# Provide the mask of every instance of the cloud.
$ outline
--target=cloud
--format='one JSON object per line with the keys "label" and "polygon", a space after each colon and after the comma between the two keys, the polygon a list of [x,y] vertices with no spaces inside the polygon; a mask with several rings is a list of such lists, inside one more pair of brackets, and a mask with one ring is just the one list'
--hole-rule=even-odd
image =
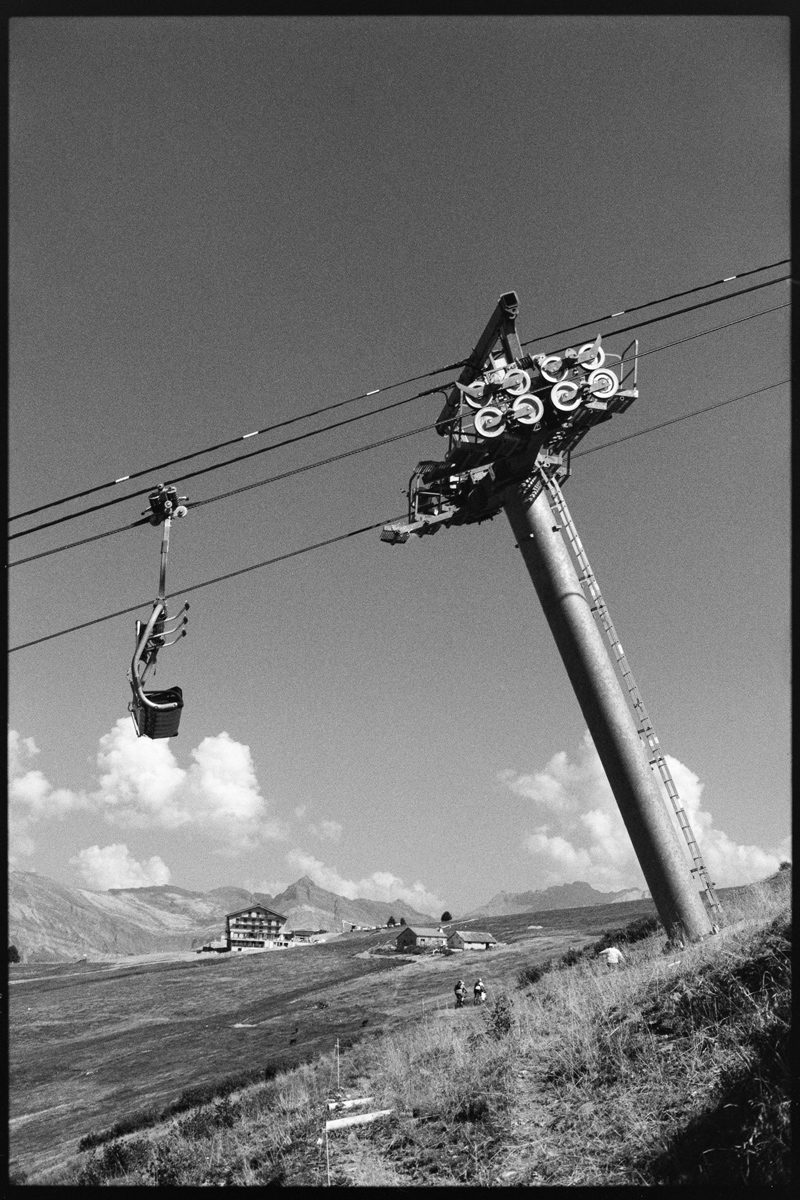
{"label": "cloud", "polygon": [[95,845],[82,850],[70,860],[77,868],[90,889],[103,891],[113,888],[131,888],[169,884],[171,876],[169,869],[157,855],[144,862],[136,862],[125,844],[116,843],[102,847]]}
{"label": "cloud", "polygon": [[337,821],[330,819],[324,819],[309,826],[311,832],[321,839],[328,840],[335,843],[340,842],[343,834],[343,826]]}
{"label": "cloud", "polygon": [[299,849],[293,849],[286,854],[286,860],[291,870],[311,877],[318,886],[349,899],[363,898],[388,902],[404,901],[410,906],[423,913],[436,913],[442,910],[443,905],[441,899],[418,882],[409,885],[389,871],[377,871],[359,880],[349,880],[340,875],[336,869],[328,866],[314,856]]}
{"label": "cloud", "polygon": [[249,747],[232,739],[227,732],[204,738],[191,753],[193,762],[188,771],[178,766],[167,739],[137,738],[132,723],[122,717],[101,740],[98,755],[100,785],[96,797],[108,821],[130,828],[161,828],[170,830],[185,827],[211,837],[216,851],[223,854],[254,847],[265,841],[283,836],[279,824],[268,815],[266,802],[260,791]]}
{"label": "cloud", "polygon": [[83,793],[63,788],[54,788],[41,771],[29,765],[40,752],[32,738],[23,738],[16,730],[8,730],[8,801],[9,859],[12,865],[32,856],[35,851],[34,831],[38,822],[63,819],[66,814],[90,807],[92,801]]}
{"label": "cloud", "polygon": [[[192,762],[188,770],[179,766],[167,739],[138,738],[131,720],[122,717],[100,738],[97,755],[97,787],[83,793],[53,786],[42,773],[31,765],[39,751],[34,741],[10,729],[8,736],[9,792],[9,843],[11,864],[34,855],[36,824],[62,818],[81,809],[96,812],[99,820],[130,830],[185,830],[209,841],[214,854],[234,854],[286,836],[281,824],[268,812],[267,802],[260,790],[249,747],[232,739],[226,732],[204,738],[191,753]],[[333,822],[326,836],[334,836]]]}
{"label": "cloud", "polygon": [[531,774],[517,774],[510,769],[501,771],[498,776],[501,782],[505,784],[518,796],[533,800],[541,807],[557,813],[572,812],[576,809],[575,792],[580,790],[584,782],[583,778],[587,773],[592,777],[592,763],[570,764],[565,751],[559,751],[550,761],[544,770]]}
{"label": "cloud", "polygon": [[264,840],[282,836],[279,823],[267,817],[266,802],[260,792],[249,747],[233,740],[225,731],[213,737],[206,737],[192,753],[194,763],[189,772],[188,797],[194,819],[212,831],[232,849],[253,848]]}
{"label": "cloud", "polygon": [[186,802],[187,773],[177,765],[167,739],[138,738],[131,721],[121,717],[111,730],[100,739],[97,761],[99,772],[98,804],[109,822],[129,827],[175,829],[192,821],[191,811]]}
{"label": "cloud", "polygon": [[[581,879],[604,891],[647,886],[593,742],[587,730],[573,759],[563,749],[554,755],[541,770],[528,775],[505,769],[497,777],[514,795],[528,801],[532,825],[524,843],[535,865],[537,889]],[[714,883],[721,888],[760,879],[778,869],[781,859],[788,857],[788,844],[771,852],[752,845],[738,845],[728,835],[714,827],[712,815],[700,807],[703,786],[696,774],[674,757],[666,756],[680,799]],[[682,846],[687,845],[662,784],[663,798],[676,828]]]}
{"label": "cloud", "polygon": [[[727,834],[714,826],[713,815],[700,807],[704,785],[691,769],[670,755],[664,755],[706,866],[715,885],[719,887],[733,886],[762,879],[778,870],[780,862],[791,857],[789,837],[770,852],[752,844],[738,844]],[[669,812],[674,812],[670,801]],[[673,817],[677,828],[677,820]]]}

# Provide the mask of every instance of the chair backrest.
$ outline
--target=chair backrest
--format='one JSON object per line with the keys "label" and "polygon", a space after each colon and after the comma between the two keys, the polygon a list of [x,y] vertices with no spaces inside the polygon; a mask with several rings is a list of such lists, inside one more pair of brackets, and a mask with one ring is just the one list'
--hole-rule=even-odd
{"label": "chair backrest", "polygon": [[182,690],[179,686],[161,691],[150,691],[143,694],[151,701],[159,704],[176,703],[176,707],[164,710],[150,708],[134,701],[131,710],[139,736],[147,736],[153,739],[177,737],[183,704]]}

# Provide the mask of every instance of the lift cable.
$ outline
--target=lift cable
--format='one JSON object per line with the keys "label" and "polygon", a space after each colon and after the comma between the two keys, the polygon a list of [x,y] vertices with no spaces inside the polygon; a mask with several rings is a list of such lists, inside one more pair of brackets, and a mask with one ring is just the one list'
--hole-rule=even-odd
{"label": "lift cable", "polygon": [[[331,463],[366,452],[387,444],[421,433],[430,432],[433,427],[429,422],[420,427],[342,452],[252,483],[246,484],[221,494],[192,503],[192,512],[203,506],[255,488],[277,482]],[[24,564],[69,549],[149,523],[149,517],[146,516],[129,524],[93,535],[20,559],[8,564],[9,568]]]}
{"label": "lift cable", "polygon": [[[180,476],[182,481],[226,467],[318,435],[394,409],[418,399],[446,390],[452,384],[443,384],[423,391],[373,410],[329,424],[318,429],[306,432],[237,457],[203,467]],[[73,513],[64,515],[9,535],[8,540],[13,540],[127,501],[135,496],[144,494],[149,489],[111,498]],[[642,353],[640,357],[719,331],[789,306],[789,302],[749,315]],[[667,314],[655,320],[665,319],[674,314]]]}
{"label": "lift cable", "polygon": [[[319,429],[307,431],[284,440],[237,457],[209,465],[181,475],[182,483],[188,479],[236,464],[318,435],[391,410],[411,402],[416,399],[445,390],[445,384],[418,393],[369,412],[346,418],[332,423]],[[9,535],[9,541],[80,517],[126,501],[136,496],[145,494],[149,489],[143,490],[107,500],[74,513],[59,517],[22,531]]]}
{"label": "lift cable", "polygon": [[281,420],[272,424],[160,463],[147,468],[131,472],[116,479],[102,483],[60,499],[54,500],[9,517],[9,521],[33,515],[46,509],[75,500],[116,485],[162,470],[206,453],[210,453],[263,434],[270,433],[305,419],[320,415],[356,401],[445,372],[458,369],[464,364],[460,361],[398,382],[385,385],[343,400]]}
{"label": "lift cable", "polygon": [[[294,416],[273,424],[221,442],[119,477],[13,515],[8,520],[17,520],[143,476],[156,472],[198,456],[219,450],[256,436],[271,432],[299,421],[331,411],[356,401],[448,371],[462,368],[468,360],[461,360],[453,364],[439,368],[399,381],[381,386],[337,402]],[[784,259],[754,269],[729,276],[721,280],[700,285],[631,307],[560,330],[541,335],[525,344],[549,339],[571,330],[583,328],[587,325],[638,311],[662,303],[784,265],[792,260]],[[730,298],[741,293],[736,292],[722,298]],[[782,282],[775,280],[759,286],[770,286],[770,282]]]}
{"label": "lift cable", "polygon": [[[164,599],[170,599],[285,560],[384,526],[387,522],[382,520],[310,545],[297,549],[179,590],[167,595]],[[642,430],[575,454],[576,458],[615,446],[619,443],[659,430],[668,425],[675,424],[775,388],[787,385],[791,380],[783,380],[747,393],[721,401]],[[145,605],[147,601],[15,646],[8,649],[8,653],[31,647],[52,639],[137,611]],[[396,435],[395,440],[411,434]]]}
{"label": "lift cable", "polygon": [[[285,552],[272,558],[181,589],[177,592],[166,594],[165,599],[195,591],[266,566],[273,565],[286,560],[381,527],[386,522],[376,522],[292,551]],[[148,600],[107,615],[87,621],[64,630],[44,636],[29,642],[10,648],[9,653],[36,645],[43,642],[137,611],[152,602]]]}
{"label": "lift cable", "polygon": [[790,384],[789,378],[744,394],[713,403],[704,407],[676,417],[665,420],[642,430],[621,436],[603,444],[578,451],[571,455],[572,458],[579,458],[659,430],[692,417],[701,415],[772,389]]}
{"label": "lift cable", "polygon": [[[785,275],[774,280],[757,284],[726,295],[707,300],[655,317],[624,327],[610,331],[606,336],[614,336],[642,328],[648,325],[735,298],[781,282],[791,281],[792,275]],[[523,347],[543,339],[537,337],[520,343]],[[572,328],[581,328],[584,326],[576,326]]]}
{"label": "lift cable", "polygon": [[[288,478],[304,472],[381,446],[428,430],[433,427],[427,424],[401,434],[388,437],[297,468],[294,468],[263,480],[257,481],[204,500],[194,502],[193,509],[236,494]],[[69,543],[19,559],[7,564],[8,568],[17,566],[123,532],[140,526],[149,522],[149,515],[119,527],[79,539]],[[662,351],[720,330],[790,306],[786,303],[737,320],[663,345],[641,353],[639,358]],[[119,503],[118,498],[108,503]],[[430,389],[435,392],[446,389]],[[206,472],[212,468],[203,468]]]}
{"label": "lift cable", "polygon": [[653,300],[564,328],[530,340],[522,345],[527,345],[537,341],[545,340],[607,320],[639,311],[652,306],[689,295],[737,279],[741,279],[756,273],[785,265],[792,260],[786,258],[762,267],[727,277],[715,283],[700,285]]}
{"label": "lift cable", "polygon": [[685,336],[672,342],[666,343],[637,353],[637,358],[640,359],[689,342],[712,333],[721,331],[762,316],[776,312],[791,306],[791,301],[739,318],[697,333]]}

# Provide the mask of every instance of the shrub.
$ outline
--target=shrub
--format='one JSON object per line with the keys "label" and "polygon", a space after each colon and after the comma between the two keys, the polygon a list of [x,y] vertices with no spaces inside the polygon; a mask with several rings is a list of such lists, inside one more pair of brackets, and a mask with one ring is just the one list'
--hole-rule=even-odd
{"label": "shrub", "polygon": [[153,1144],[153,1149],[147,1167],[147,1173],[154,1186],[180,1186],[186,1182],[194,1167],[195,1151],[178,1137],[172,1134]]}
{"label": "shrub", "polygon": [[82,1186],[100,1186],[114,1179],[119,1179],[134,1171],[145,1169],[150,1157],[151,1147],[147,1139],[138,1138],[127,1141],[114,1141],[106,1145],[102,1153],[93,1152],[76,1177],[76,1184]]}
{"label": "shrub", "polygon": [[513,1000],[505,993],[500,993],[485,1011],[484,1016],[488,1031],[492,1036],[499,1039],[505,1037],[511,1032],[513,1025]]}
{"label": "shrub", "polygon": [[529,986],[538,982],[546,974],[554,969],[554,964],[552,960],[546,960],[537,964],[529,964],[522,968],[517,977],[518,987],[524,987]]}
{"label": "shrub", "polygon": [[631,943],[643,940],[661,931],[661,923],[657,917],[652,915],[638,918],[627,925],[622,934],[622,940]]}
{"label": "shrub", "polygon": [[627,944],[632,944],[645,939],[660,931],[663,927],[655,916],[639,917],[627,925],[618,929],[605,931],[590,949],[595,953],[612,945]]}
{"label": "shrub", "polygon": [[82,1152],[87,1151],[108,1140],[109,1136],[107,1132],[97,1131],[91,1131],[79,1140],[78,1146],[78,1150]]}
{"label": "shrub", "polygon": [[193,1112],[178,1123],[178,1128],[182,1136],[190,1140],[202,1140],[210,1137],[214,1131],[215,1127],[214,1115],[207,1106]]}
{"label": "shrub", "polygon": [[222,1128],[231,1128],[237,1121],[239,1114],[239,1106],[230,1100],[229,1096],[224,1096],[214,1104],[214,1119],[216,1124]]}

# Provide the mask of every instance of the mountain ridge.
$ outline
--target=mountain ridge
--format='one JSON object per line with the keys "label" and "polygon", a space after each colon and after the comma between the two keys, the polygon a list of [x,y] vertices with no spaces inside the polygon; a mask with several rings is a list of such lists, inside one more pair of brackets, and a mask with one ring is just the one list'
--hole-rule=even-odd
{"label": "mountain ridge", "polygon": [[585,881],[574,881],[570,883],[550,886],[544,889],[513,893],[501,891],[480,907],[470,911],[458,919],[465,920],[486,916],[503,916],[521,912],[546,911],[610,904],[633,900],[650,899],[650,893],[644,889],[631,888],[610,892],[601,892]]}
{"label": "mountain ridge", "polygon": [[16,947],[22,961],[71,961],[84,957],[103,959],[153,953],[195,950],[224,936],[226,915],[258,902],[288,918],[286,929],[323,929],[337,934],[356,926],[385,926],[389,917],[429,925],[438,920],[398,900],[386,902],[358,898],[351,900],[319,887],[306,875],[275,896],[234,887],[218,887],[206,893],[196,892],[173,885],[154,885],[138,888],[115,888],[103,892],[68,887],[38,873],[11,870],[8,879],[8,941]]}
{"label": "mountain ridge", "polygon": [[[391,916],[408,924],[439,925],[439,916],[423,913],[398,899],[388,902],[359,898],[349,899],[319,886],[306,874],[274,896],[228,885],[200,893],[171,884],[129,888],[115,888],[102,892],[70,887],[32,872],[9,871],[9,944],[15,945],[23,961],[71,961],[84,957],[103,959],[164,952],[187,952],[224,936],[226,915],[258,902],[287,918],[286,930],[309,929],[339,934],[353,927],[383,927]],[[641,888],[602,893],[583,880],[534,891],[497,893],[486,904],[457,916],[454,923],[523,912],[582,907],[648,898]]]}

